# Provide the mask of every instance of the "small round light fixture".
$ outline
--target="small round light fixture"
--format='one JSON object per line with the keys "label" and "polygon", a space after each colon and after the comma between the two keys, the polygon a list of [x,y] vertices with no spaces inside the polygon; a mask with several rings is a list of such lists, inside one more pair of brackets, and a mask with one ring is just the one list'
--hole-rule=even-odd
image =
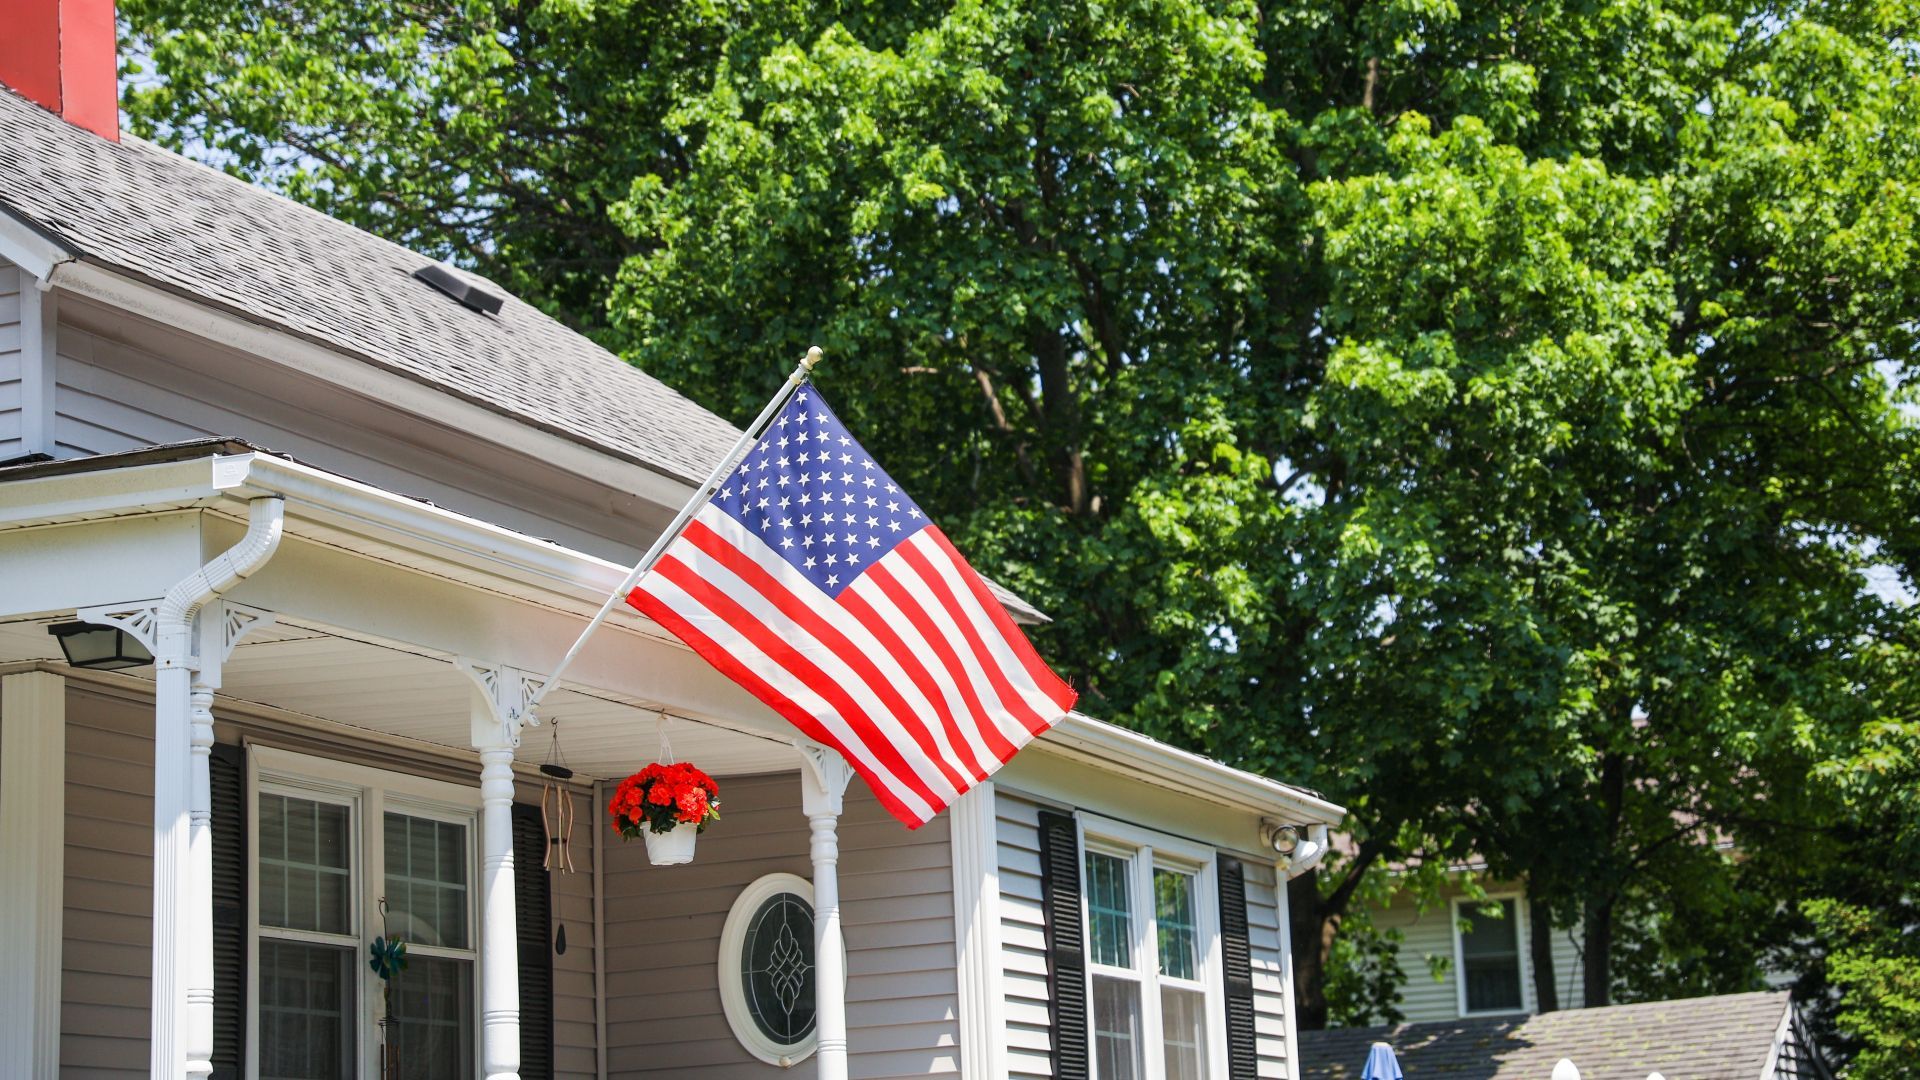
{"label": "small round light fixture", "polygon": [[1292,856],[1300,840],[1300,831],[1297,826],[1280,824],[1266,819],[1261,826],[1262,838],[1280,856]]}
{"label": "small round light fixture", "polygon": [[48,626],[48,630],[58,641],[68,664],[76,668],[99,670],[113,670],[145,666],[153,663],[153,656],[134,636],[117,627],[75,621]]}

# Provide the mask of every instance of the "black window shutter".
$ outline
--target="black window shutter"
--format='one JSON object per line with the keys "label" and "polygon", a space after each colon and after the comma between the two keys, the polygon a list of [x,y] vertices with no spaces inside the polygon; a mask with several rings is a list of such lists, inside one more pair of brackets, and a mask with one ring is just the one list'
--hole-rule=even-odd
{"label": "black window shutter", "polygon": [[545,831],[538,806],[515,803],[511,808],[519,973],[521,1061],[519,1076],[524,1080],[551,1080],[554,1074],[554,1042],[551,909],[549,873],[544,867],[546,850]]}
{"label": "black window shutter", "polygon": [[237,746],[217,744],[211,748],[209,779],[212,839],[212,909],[214,965],[214,1005],[213,1080],[235,1080],[243,1074],[245,1046],[247,878],[246,855],[246,815],[243,751]]}
{"label": "black window shutter", "polygon": [[1240,860],[1221,854],[1218,858],[1218,876],[1224,969],[1227,1049],[1230,1080],[1254,1080],[1257,1076],[1257,1053],[1254,990],[1252,976],[1244,869]]}
{"label": "black window shutter", "polygon": [[1080,856],[1074,819],[1066,815],[1043,811],[1038,814],[1044,921],[1047,954],[1053,1074],[1059,1080],[1085,1080],[1089,1077],[1086,978],[1081,892]]}

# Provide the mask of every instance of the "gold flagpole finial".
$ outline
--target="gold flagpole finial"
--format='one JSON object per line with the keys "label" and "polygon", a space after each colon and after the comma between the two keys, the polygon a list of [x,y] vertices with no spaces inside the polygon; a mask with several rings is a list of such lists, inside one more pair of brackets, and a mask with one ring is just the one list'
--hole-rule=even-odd
{"label": "gold flagpole finial", "polygon": [[823,357],[823,351],[817,346],[812,346],[808,350],[802,362],[803,370],[810,372],[813,367],[820,362]]}

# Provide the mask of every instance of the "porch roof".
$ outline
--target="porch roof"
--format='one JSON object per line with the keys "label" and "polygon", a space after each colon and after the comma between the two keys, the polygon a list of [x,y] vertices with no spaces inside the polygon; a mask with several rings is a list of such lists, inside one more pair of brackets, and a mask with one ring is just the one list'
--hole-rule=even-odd
{"label": "porch roof", "polygon": [[[241,518],[248,498],[285,497],[287,542],[266,570],[235,589],[230,598],[282,613],[285,626],[305,629],[279,647],[309,651],[383,649],[379,678],[360,688],[363,707],[381,709],[380,679],[397,686],[462,686],[447,660],[461,654],[536,672],[549,669],[581,624],[626,575],[624,566],[224,439],[124,454],[0,469],[0,534],[35,527],[110,522],[196,508],[224,520]],[[543,710],[582,730],[600,727],[612,753],[620,739],[643,755],[651,752],[651,717],[662,709],[721,733],[779,750],[792,735],[784,721],[698,660],[668,633],[632,610],[619,609]],[[1337,823],[1344,811],[1311,792],[1233,768],[1075,712],[1032,748],[1210,802],[1304,822]],[[40,615],[140,597],[105,594],[60,606],[23,583],[15,597],[0,589],[0,615]],[[454,746],[464,744],[464,704],[416,736]],[[325,577],[350,567],[374,583],[348,599]],[[326,717],[285,690],[267,704]],[[532,731],[521,759],[537,761],[541,732]],[[246,666],[236,662],[228,687],[240,686]],[[647,722],[642,738],[634,734],[635,721]]]}

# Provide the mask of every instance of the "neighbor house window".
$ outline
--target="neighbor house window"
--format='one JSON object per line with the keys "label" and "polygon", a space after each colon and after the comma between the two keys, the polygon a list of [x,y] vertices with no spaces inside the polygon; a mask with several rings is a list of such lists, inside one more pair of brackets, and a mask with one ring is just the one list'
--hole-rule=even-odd
{"label": "neighbor house window", "polygon": [[1089,1023],[1094,1076],[1100,1080],[1137,1080],[1154,1074],[1169,1080],[1198,1080],[1224,1069],[1224,1003],[1219,993],[1217,924],[1212,852],[1187,843],[1114,824],[1088,820],[1084,842],[1083,888],[1089,980]]}
{"label": "neighbor house window", "polygon": [[1461,986],[1462,1011],[1466,1013],[1511,1012],[1524,1010],[1523,977],[1517,905],[1512,897],[1478,902],[1455,902],[1456,949]]}
{"label": "neighbor house window", "polygon": [[[476,1043],[475,844],[477,790],[273,750],[255,749],[253,856],[255,1037],[248,1039],[261,1080],[321,1080],[378,1074],[383,1054],[391,1075],[437,1080],[473,1076]],[[367,961],[369,944],[380,935],[406,942],[408,967],[387,986],[372,974]]]}

